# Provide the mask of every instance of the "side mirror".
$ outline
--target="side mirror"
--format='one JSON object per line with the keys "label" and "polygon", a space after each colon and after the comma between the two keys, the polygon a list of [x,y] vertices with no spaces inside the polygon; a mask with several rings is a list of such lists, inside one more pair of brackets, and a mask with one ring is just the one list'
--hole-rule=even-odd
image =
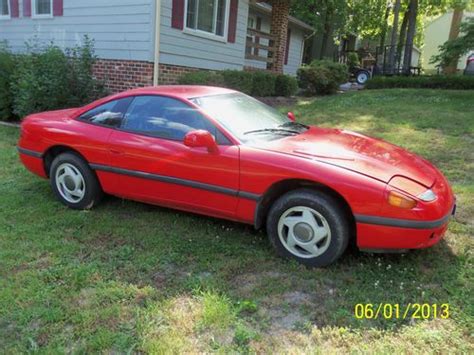
{"label": "side mirror", "polygon": [[297,121],[296,120],[294,113],[290,112],[289,111],[287,115],[289,119],[293,122]]}
{"label": "side mirror", "polygon": [[184,138],[184,145],[188,147],[193,148],[203,147],[207,148],[210,153],[215,153],[218,151],[218,147],[213,136],[212,137],[211,133],[205,130],[195,130],[187,133]]}

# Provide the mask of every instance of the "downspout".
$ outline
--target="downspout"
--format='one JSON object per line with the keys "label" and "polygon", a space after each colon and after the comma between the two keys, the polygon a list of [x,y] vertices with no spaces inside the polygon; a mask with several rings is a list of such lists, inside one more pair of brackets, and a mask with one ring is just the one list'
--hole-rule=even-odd
{"label": "downspout", "polygon": [[153,86],[158,86],[159,68],[159,63],[160,43],[160,39],[161,17],[161,0],[156,0],[155,5],[155,34],[154,38],[155,42],[154,49],[154,65],[153,82]]}

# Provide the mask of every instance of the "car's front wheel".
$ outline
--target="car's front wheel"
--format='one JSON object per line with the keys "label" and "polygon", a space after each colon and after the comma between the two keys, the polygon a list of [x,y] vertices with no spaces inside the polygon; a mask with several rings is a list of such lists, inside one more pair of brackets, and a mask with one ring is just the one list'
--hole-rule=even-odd
{"label": "car's front wheel", "polygon": [[101,200],[103,193],[98,180],[95,174],[81,157],[73,153],[63,153],[56,157],[51,164],[50,173],[50,178],[52,189],[58,199],[67,206],[74,209],[89,209],[96,205]]}
{"label": "car's front wheel", "polygon": [[340,257],[347,247],[350,235],[350,226],[348,218],[344,210],[338,201],[331,196],[322,192],[308,189],[300,189],[288,193],[279,198],[272,206],[267,217],[267,233],[272,244],[280,256],[294,259],[303,264],[314,267],[324,267],[334,262]]}

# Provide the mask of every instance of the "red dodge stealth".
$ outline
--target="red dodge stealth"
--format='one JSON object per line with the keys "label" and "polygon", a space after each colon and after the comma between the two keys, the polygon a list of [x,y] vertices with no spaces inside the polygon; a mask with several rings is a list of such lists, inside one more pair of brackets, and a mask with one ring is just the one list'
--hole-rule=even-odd
{"label": "red dodge stealth", "polygon": [[104,193],[139,201],[255,225],[257,229],[265,226],[271,243],[279,255],[291,258],[310,266],[327,266],[340,257],[351,240],[362,250],[385,252],[430,247],[443,237],[455,208],[455,198],[446,177],[429,162],[397,146],[350,131],[309,126],[296,122],[291,112],[287,117],[256,100],[236,91],[220,88],[197,86],[162,86],[128,91],[102,99],[83,107],[30,115],[23,120],[18,148],[22,162],[32,172],[50,180],[53,192],[62,203],[74,209],[89,209],[98,203]]}

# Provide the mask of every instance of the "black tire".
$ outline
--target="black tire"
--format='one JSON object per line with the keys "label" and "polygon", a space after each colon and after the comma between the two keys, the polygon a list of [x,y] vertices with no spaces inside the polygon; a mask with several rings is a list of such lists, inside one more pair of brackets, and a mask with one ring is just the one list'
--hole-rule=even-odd
{"label": "black tire", "polygon": [[[73,209],[80,209],[78,210],[90,209],[99,203],[103,196],[103,192],[97,177],[94,171],[92,171],[87,162],[79,156],[71,152],[67,152],[59,155],[52,162],[50,170],[50,181],[52,189],[58,200],[67,206]],[[57,169],[61,167],[65,163],[69,164],[79,171],[83,178],[84,184],[83,183],[84,195],[79,201],[75,202],[68,201],[59,190],[58,185],[56,182],[56,175]]]}
{"label": "black tire", "polygon": [[[365,85],[370,78],[370,74],[368,71],[364,70],[360,70],[355,73],[356,82],[360,85]],[[361,75],[364,75],[364,79],[366,80],[361,80],[359,76]]]}
{"label": "black tire", "polygon": [[[325,267],[335,262],[344,252],[347,248],[351,233],[350,226],[350,218],[345,211],[338,200],[327,194],[316,190],[306,189],[299,189],[287,193],[274,202],[268,214],[266,227],[269,238],[278,255],[287,258],[296,260],[300,263],[312,267]],[[318,213],[325,218],[330,230],[330,237],[327,248],[320,256],[306,258],[298,256],[288,250],[280,239],[278,231],[278,224],[280,219],[285,212],[292,208],[301,206],[310,208]]]}

